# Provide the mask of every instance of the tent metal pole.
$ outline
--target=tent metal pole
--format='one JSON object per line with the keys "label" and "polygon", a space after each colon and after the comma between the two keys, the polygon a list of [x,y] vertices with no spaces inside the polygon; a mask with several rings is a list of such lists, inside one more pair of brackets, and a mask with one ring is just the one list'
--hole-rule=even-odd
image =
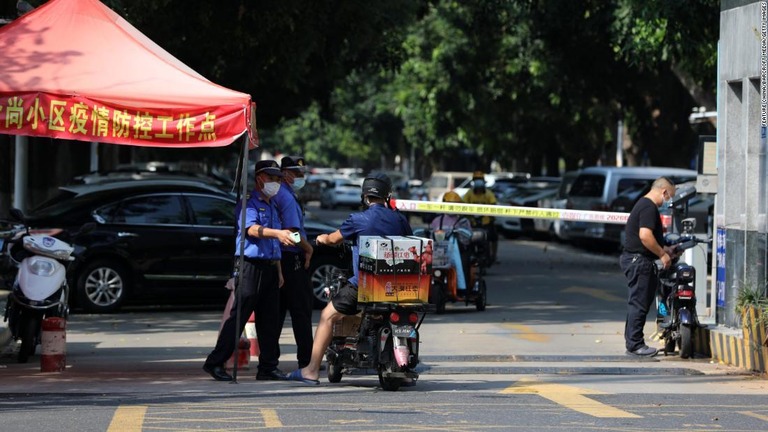
{"label": "tent metal pole", "polygon": [[14,179],[14,185],[13,206],[25,212],[27,207],[28,197],[27,181],[28,175],[28,137],[23,135],[15,135],[15,156]]}
{"label": "tent metal pole", "polygon": [[247,194],[248,190],[248,160],[249,134],[243,134],[239,174],[240,197],[241,201],[239,219],[240,217],[240,242],[238,246],[237,282],[235,286],[236,305],[238,306],[236,313],[235,331],[235,343],[233,373],[233,383],[237,383],[238,362],[239,354],[239,343],[241,335],[237,330],[239,330],[242,317],[240,313],[241,305],[243,304],[242,287],[244,277],[242,270],[244,261],[245,236],[243,231],[246,221],[246,208],[248,199]]}

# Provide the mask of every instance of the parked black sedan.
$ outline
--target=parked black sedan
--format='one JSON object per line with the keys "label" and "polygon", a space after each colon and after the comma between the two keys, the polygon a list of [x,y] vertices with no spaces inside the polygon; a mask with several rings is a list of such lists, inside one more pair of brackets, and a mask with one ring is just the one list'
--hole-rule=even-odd
{"label": "parked black sedan", "polygon": [[[234,216],[235,196],[205,182],[179,179],[159,179],[134,181],[115,181],[93,184],[84,184],[61,187],[57,195],[29,213],[28,222],[33,227],[60,227],[72,232],[85,223],[96,221],[98,226],[93,231],[71,240],[86,248],[84,255],[69,268],[69,278],[74,306],[94,313],[113,312],[127,303],[176,303],[226,301],[229,292],[223,286],[232,273],[235,243]],[[336,268],[350,268],[351,258],[347,248],[320,246],[315,248],[311,264],[313,288],[321,304],[322,282],[324,275]],[[309,218],[306,222],[308,237],[312,242],[319,233],[331,232],[337,228]]]}

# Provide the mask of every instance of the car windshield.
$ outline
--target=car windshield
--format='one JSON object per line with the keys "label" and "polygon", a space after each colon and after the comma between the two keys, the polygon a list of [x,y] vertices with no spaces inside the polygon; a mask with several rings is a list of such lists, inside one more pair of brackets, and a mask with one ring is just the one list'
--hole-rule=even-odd
{"label": "car windshield", "polygon": [[574,181],[568,196],[585,197],[598,197],[602,196],[606,179],[604,175],[582,174]]}
{"label": "car windshield", "polygon": [[75,193],[65,189],[60,189],[58,194],[42,203],[30,211],[30,214],[42,217],[55,216],[78,206],[78,202],[74,198],[78,195]]}

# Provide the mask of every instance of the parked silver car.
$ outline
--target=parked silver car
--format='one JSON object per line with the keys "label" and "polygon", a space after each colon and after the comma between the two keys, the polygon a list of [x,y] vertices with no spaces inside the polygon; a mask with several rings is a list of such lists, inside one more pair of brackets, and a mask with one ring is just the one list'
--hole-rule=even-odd
{"label": "parked silver car", "polygon": [[361,205],[361,184],[353,180],[343,179],[334,179],[333,184],[323,190],[320,201],[321,208],[334,209],[340,206],[349,207],[355,209]]}
{"label": "parked silver car", "polygon": [[[661,176],[682,177],[696,177],[696,171],[676,168],[658,167],[590,167],[582,170],[574,182],[568,196],[566,207],[575,210],[610,211],[609,205],[620,193],[629,188],[634,187],[640,182],[652,181]],[[568,221],[563,224],[563,233],[573,242],[579,243],[600,244],[610,247],[618,247],[618,239],[608,238],[606,234],[606,224],[589,222],[573,221]]]}

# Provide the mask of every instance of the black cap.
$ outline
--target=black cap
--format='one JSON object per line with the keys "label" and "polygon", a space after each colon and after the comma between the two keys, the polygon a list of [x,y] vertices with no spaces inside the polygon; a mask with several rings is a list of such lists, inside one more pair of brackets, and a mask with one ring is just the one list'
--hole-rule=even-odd
{"label": "black cap", "polygon": [[282,177],[283,175],[278,164],[273,160],[261,160],[256,163],[255,168],[255,174],[257,175],[263,172],[270,175],[273,175]]}
{"label": "black cap", "polygon": [[306,172],[306,164],[304,158],[300,156],[286,156],[281,159],[281,163],[280,168],[283,170],[297,170],[302,172]]}
{"label": "black cap", "polygon": [[384,199],[388,198],[391,192],[392,184],[388,176],[382,173],[378,173],[365,178],[362,185],[362,196],[372,196]]}

